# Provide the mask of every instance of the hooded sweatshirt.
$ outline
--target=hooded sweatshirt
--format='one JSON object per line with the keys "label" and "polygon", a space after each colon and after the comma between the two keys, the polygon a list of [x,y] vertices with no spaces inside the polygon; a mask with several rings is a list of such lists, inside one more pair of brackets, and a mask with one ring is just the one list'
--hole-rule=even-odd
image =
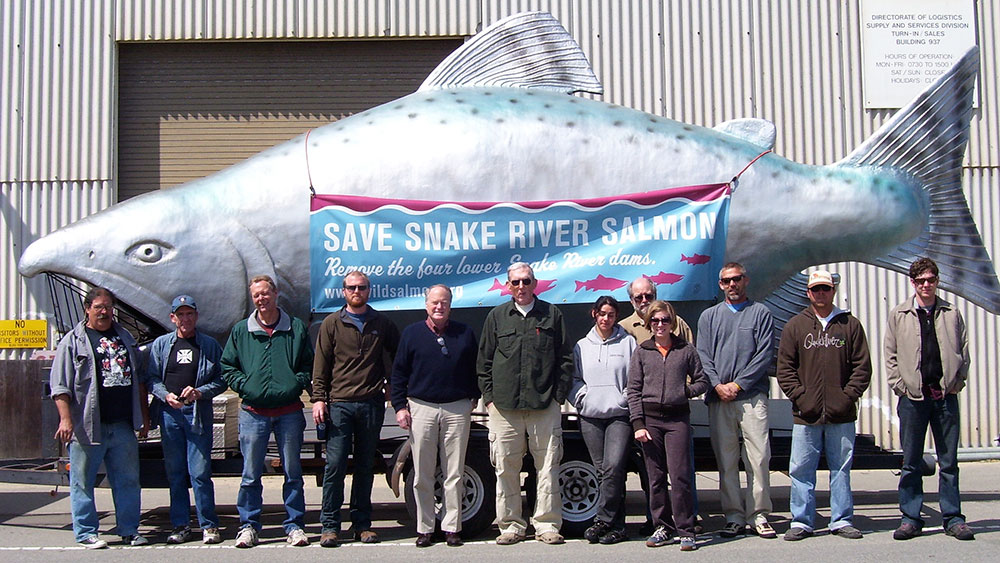
{"label": "hooded sweatshirt", "polygon": [[857,402],[870,384],[872,369],[866,337],[860,322],[847,311],[838,309],[825,328],[810,307],[793,317],[785,326],[781,336],[778,353],[777,378],[779,386],[792,403],[794,423],[814,425],[854,422],[857,417]]}
{"label": "hooded sweatshirt", "polygon": [[603,419],[618,417],[627,417],[629,413],[626,395],[627,376],[630,359],[637,345],[635,339],[619,325],[615,325],[608,339],[603,339],[594,326],[586,336],[578,341],[574,348],[574,371],[569,399],[583,417]]}

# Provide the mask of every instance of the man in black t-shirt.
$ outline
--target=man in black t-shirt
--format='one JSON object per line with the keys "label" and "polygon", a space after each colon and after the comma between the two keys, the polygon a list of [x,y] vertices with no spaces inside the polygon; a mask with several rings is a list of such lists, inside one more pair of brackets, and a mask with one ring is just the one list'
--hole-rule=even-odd
{"label": "man in black t-shirt", "polygon": [[198,521],[204,544],[220,543],[219,521],[215,508],[214,484],[211,479],[211,453],[213,438],[213,424],[212,399],[227,388],[221,377],[220,359],[222,350],[215,340],[196,330],[198,307],[193,297],[181,294],[172,301],[170,318],[178,330],[158,338],[151,344],[148,373],[149,385],[154,398],[152,406],[153,420],[160,425],[165,468],[170,487],[170,517],[173,529],[166,542],[176,544],[188,542],[193,536],[189,523],[190,503],[188,492],[188,475],[193,489]]}
{"label": "man in black t-shirt", "polygon": [[139,534],[140,496],[138,450],[135,429],[145,438],[149,422],[145,400],[146,392],[141,376],[141,357],[132,336],[113,320],[115,301],[113,294],[105,288],[94,288],[84,298],[86,318],[59,342],[50,375],[51,395],[58,410],[60,421],[54,438],[69,445],[71,510],[76,541],[89,549],[107,548],[107,543],[98,536],[99,520],[94,499],[94,489],[99,466],[104,463],[114,499],[117,531],[126,545],[145,545],[149,541]]}

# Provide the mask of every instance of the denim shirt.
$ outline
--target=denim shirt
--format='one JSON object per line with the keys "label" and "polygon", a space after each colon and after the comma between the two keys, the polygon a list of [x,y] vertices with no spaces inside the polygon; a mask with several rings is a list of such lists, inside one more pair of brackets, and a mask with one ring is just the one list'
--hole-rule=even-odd
{"label": "denim shirt", "polygon": [[[98,381],[93,347],[86,331],[86,321],[82,321],[58,343],[50,374],[50,397],[54,398],[60,395],[69,395],[74,441],[82,445],[91,445],[99,442],[101,435],[100,408],[98,396]],[[139,386],[143,381],[141,366],[142,358],[133,337],[116,322],[112,326],[127,349],[132,374],[133,429],[140,430],[143,423],[140,407]]]}
{"label": "denim shirt", "polygon": [[[212,406],[212,398],[228,389],[222,378],[220,360],[222,353],[220,345],[212,338],[196,330],[195,341],[199,349],[199,359],[195,387],[203,395],[195,404],[191,433],[200,434],[206,429],[210,432],[213,415]],[[147,384],[155,398],[152,402],[150,416],[152,426],[158,423],[162,409],[171,407],[166,404],[166,398],[169,393],[163,381],[163,377],[171,350],[178,337],[175,331],[158,337],[150,346],[147,376]]]}

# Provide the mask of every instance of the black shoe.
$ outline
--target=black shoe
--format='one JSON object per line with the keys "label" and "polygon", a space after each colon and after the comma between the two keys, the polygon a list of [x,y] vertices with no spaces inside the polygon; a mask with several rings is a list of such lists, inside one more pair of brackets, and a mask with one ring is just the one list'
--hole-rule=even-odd
{"label": "black shoe", "polygon": [[455,547],[462,546],[464,542],[461,538],[459,533],[455,532],[445,532],[445,537],[446,545],[450,547]]}
{"label": "black shoe", "polygon": [[624,529],[611,529],[599,538],[599,543],[603,545],[610,545],[622,542],[628,539]]}
{"label": "black shoe", "polygon": [[893,533],[893,540],[908,540],[920,536],[922,532],[922,529],[910,523],[902,523]]}
{"label": "black shoe", "polygon": [[836,529],[830,530],[831,534],[839,536],[848,539],[860,539],[863,537],[863,533],[858,529],[852,525],[848,525]]}
{"label": "black shoe", "polygon": [[703,520],[697,515],[695,515],[694,520],[693,528],[693,532],[697,535],[703,533],[704,530],[703,525]]}
{"label": "black shoe", "polygon": [[427,533],[420,533],[417,537],[415,543],[416,547],[422,548],[432,546],[432,541],[431,534]]}
{"label": "black shoe", "polygon": [[584,538],[591,543],[598,543],[601,537],[609,531],[610,527],[608,523],[598,520],[596,520],[593,524],[584,531]]}
{"label": "black shoe", "polygon": [[720,530],[719,535],[724,538],[731,538],[745,534],[746,529],[745,525],[735,522],[727,522],[722,530]]}
{"label": "black shoe", "polygon": [[783,539],[786,541],[798,541],[812,536],[813,532],[804,528],[800,527],[792,527],[784,534]]}
{"label": "black shoe", "polygon": [[946,535],[955,537],[957,539],[966,541],[975,539],[974,533],[965,522],[960,522],[947,528]]}

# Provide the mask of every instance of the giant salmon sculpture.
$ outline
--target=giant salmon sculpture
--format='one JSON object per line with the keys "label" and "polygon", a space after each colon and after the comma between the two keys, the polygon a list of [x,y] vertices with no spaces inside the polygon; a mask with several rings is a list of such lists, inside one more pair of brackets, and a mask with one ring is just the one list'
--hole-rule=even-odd
{"label": "giant salmon sculpture", "polygon": [[[447,58],[413,94],[311,131],[204,179],[130,199],[39,239],[24,250],[18,269],[28,277],[48,270],[112,289],[125,302],[167,326],[170,299],[180,293],[192,293],[206,304],[198,326],[210,334],[223,335],[253,308],[245,290],[248,277],[270,273],[282,287],[282,305],[296,316],[309,317],[309,251],[308,215],[310,191],[388,198],[463,201],[517,201],[589,198],[727,181],[754,159],[774,146],[775,128],[769,121],[747,118],[705,128],[570,94],[582,91],[600,94],[601,87],[579,46],[550,14],[534,12],[512,15],[481,32]],[[753,297],[763,300],[812,264],[859,260],[902,272],[916,256],[932,256],[942,268],[942,286],[991,311],[1000,312],[1000,285],[961,190],[961,164],[967,140],[979,51],[972,49],[949,71],[845,159],[828,166],[803,165],[768,152],[742,175],[732,197],[726,260],[742,261],[754,274]]]}

